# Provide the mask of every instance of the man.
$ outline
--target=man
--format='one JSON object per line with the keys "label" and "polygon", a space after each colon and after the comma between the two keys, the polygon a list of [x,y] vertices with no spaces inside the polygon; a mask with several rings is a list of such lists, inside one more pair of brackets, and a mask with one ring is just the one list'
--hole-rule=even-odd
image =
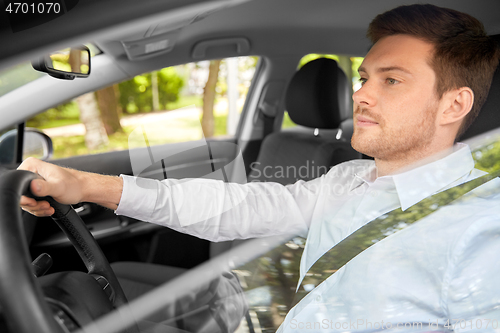
{"label": "man", "polygon": [[[140,187],[135,178],[102,176],[61,168],[32,159],[26,160],[20,167],[40,174],[46,180],[34,180],[31,185],[34,193],[41,196],[50,195],[62,203],[95,202],[122,214],[159,224],[215,241],[280,234],[286,231],[307,234],[307,243],[301,260],[300,275],[302,280],[309,269],[325,252],[364,224],[398,207],[405,210],[431,195],[479,176],[467,146],[454,143],[476,117],[487,95],[494,70],[498,63],[499,51],[494,41],[487,37],[480,22],[466,14],[429,5],[402,6],[378,16],[370,24],[368,35],[374,44],[359,70],[363,87],[353,94],[355,131],[351,142],[355,149],[374,158],[374,162],[365,160],[348,162],[332,168],[328,174],[306,183],[301,181],[286,187],[273,183],[225,184],[207,180],[196,180],[187,182],[142,180]],[[467,201],[440,210],[414,225],[369,248],[310,292],[287,316],[280,330],[284,331],[401,329],[407,323],[417,323],[416,330],[448,329],[451,319],[469,321],[472,330],[487,326],[485,321],[500,320],[500,297],[495,287],[500,268],[487,265],[500,251],[500,243],[495,238],[500,235],[500,198],[490,193],[500,182],[494,181],[481,187]],[[54,211],[48,204],[23,197],[20,202],[23,208],[38,216],[50,215]],[[243,203],[213,214],[213,207],[223,207],[235,198],[243,199]]]}

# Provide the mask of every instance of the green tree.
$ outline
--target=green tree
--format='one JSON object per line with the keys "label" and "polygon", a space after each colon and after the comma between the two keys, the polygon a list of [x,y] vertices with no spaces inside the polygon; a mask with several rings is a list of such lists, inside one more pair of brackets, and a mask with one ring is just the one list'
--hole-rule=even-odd
{"label": "green tree", "polygon": [[500,139],[497,140],[473,151],[473,156],[476,162],[475,167],[482,170],[489,172],[493,172],[499,170],[500,170]]}
{"label": "green tree", "polygon": [[71,100],[73,101],[66,102],[39,114],[38,114],[27,121],[27,126],[29,127],[44,128],[48,125],[52,124],[56,124],[56,126],[62,126],[70,124],[74,124],[79,122],[79,110],[78,105],[75,100]]}
{"label": "green tree", "polygon": [[[153,95],[152,88],[151,73],[139,75],[130,80],[118,84],[119,92],[119,103],[124,113],[128,113],[149,112],[153,110]],[[167,103],[173,102],[178,99],[180,90],[184,85],[184,81],[182,77],[178,75],[174,67],[162,68],[157,73],[158,89],[160,108],[166,109]]]}

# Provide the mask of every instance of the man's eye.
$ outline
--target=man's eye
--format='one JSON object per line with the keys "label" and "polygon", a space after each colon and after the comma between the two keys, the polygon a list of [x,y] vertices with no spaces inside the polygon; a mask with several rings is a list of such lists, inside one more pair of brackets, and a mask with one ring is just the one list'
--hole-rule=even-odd
{"label": "man's eye", "polygon": [[388,78],[386,79],[387,83],[389,83],[391,85],[397,84],[399,81],[395,80],[397,79]]}
{"label": "man's eye", "polygon": [[366,83],[367,79],[365,78],[360,78],[359,81],[361,84],[362,85],[364,85]]}

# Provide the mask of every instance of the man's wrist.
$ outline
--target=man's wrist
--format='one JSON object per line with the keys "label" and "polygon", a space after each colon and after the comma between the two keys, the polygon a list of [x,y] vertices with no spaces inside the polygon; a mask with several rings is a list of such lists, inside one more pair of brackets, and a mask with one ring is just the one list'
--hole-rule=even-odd
{"label": "man's wrist", "polygon": [[121,177],[96,174],[78,171],[76,171],[75,176],[79,184],[82,197],[82,201],[95,203],[111,209],[116,209],[120,201],[123,188],[123,181]]}
{"label": "man's wrist", "polygon": [[[92,190],[93,186],[92,174],[72,169],[71,171],[76,179],[79,187],[82,202],[92,202],[93,192]],[[95,174],[95,176],[100,176],[97,174]]]}

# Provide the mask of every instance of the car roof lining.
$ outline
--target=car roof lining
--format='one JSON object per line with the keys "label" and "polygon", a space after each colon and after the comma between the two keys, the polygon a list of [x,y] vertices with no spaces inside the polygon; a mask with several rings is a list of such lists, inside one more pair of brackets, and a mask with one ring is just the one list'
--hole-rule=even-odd
{"label": "car roof lining", "polygon": [[[309,0],[307,4],[300,0],[254,0],[213,12],[202,19],[184,26],[175,40],[175,45],[171,51],[143,61],[158,63],[157,68],[166,67],[160,63],[168,58],[170,64],[197,61],[191,54],[196,44],[210,40],[229,38],[246,38],[250,44],[248,55],[256,55],[270,57],[304,55],[309,53],[336,54],[355,56],[364,56],[371,46],[365,36],[368,25],[375,13],[390,9],[398,5],[413,3],[414,1],[389,0],[382,2],[368,1],[360,5],[360,0],[338,2],[327,0]],[[472,1],[457,1],[437,0],[434,4],[468,12],[481,20],[489,34],[500,34],[500,2],[487,0]],[[132,71],[141,66],[140,61],[129,61],[122,44],[123,38],[97,40],[98,45],[105,52],[120,60],[120,66],[125,69],[130,66]],[[144,72],[151,70],[149,64],[144,64]],[[221,57],[222,53],[215,53],[211,58]],[[223,57],[242,55],[236,53],[232,55],[226,53]],[[293,27],[288,22],[294,22]]]}
{"label": "car roof lining", "polygon": [[[396,0],[374,1],[355,0],[345,1],[317,0],[225,0],[211,1],[189,0],[170,0],[162,3],[152,0],[116,0],[100,1],[82,0],[79,5],[82,9],[76,14],[90,18],[80,26],[71,25],[72,16],[76,13],[71,11],[57,19],[35,28],[9,35],[6,29],[0,28],[0,38],[10,47],[0,48],[0,60],[5,60],[15,54],[17,62],[28,59],[29,54],[45,52],[77,43],[95,41],[104,51],[117,58],[124,56],[123,46],[119,47],[121,41],[142,38],[157,25],[169,25],[173,28],[184,25],[178,37],[173,53],[166,53],[175,58],[177,54],[186,55],[196,42],[216,38],[232,37],[236,36],[248,38],[252,45],[251,54],[272,55],[310,52],[361,55],[365,54],[371,44],[365,39],[366,28],[374,15],[402,4],[415,3],[413,0]],[[500,34],[500,2],[493,0],[434,0],[430,3],[467,12],[481,20],[489,34]],[[58,34],[58,39],[46,33],[63,27],[65,31]],[[189,17],[198,15],[202,18],[190,21]],[[175,20],[181,14],[186,20]],[[212,10],[221,6],[226,7],[219,10]],[[2,61],[2,67],[10,62]],[[110,27],[106,25],[110,22],[114,24]]]}

